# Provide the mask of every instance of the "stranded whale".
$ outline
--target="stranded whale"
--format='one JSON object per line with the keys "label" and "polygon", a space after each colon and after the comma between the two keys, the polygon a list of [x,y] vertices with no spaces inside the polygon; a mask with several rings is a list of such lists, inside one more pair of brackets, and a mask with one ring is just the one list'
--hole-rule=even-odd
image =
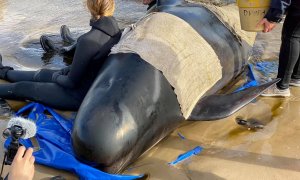
{"label": "stranded whale", "polygon": [[213,12],[203,5],[184,2],[179,0],[159,0],[155,9],[130,28],[126,28],[120,41],[112,50],[93,85],[84,100],[81,106],[75,121],[72,137],[74,150],[79,159],[95,163],[97,167],[107,172],[116,173],[120,171],[167,135],[185,120],[213,120],[227,117],[247,104],[273,83],[273,82],[237,93],[222,95],[216,93],[233,79],[241,73],[247,63],[248,53],[253,45],[237,34]]}

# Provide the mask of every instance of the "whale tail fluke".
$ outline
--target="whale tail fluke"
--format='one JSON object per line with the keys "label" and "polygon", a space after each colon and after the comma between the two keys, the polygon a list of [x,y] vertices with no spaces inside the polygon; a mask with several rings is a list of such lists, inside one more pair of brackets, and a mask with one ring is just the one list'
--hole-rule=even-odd
{"label": "whale tail fluke", "polygon": [[201,121],[208,121],[221,119],[229,116],[236,112],[249,103],[261,94],[268,88],[279,81],[281,79],[276,79],[272,81],[256,87],[251,87],[241,91],[228,94],[223,94],[211,95],[204,98],[199,101],[188,119],[188,120]]}

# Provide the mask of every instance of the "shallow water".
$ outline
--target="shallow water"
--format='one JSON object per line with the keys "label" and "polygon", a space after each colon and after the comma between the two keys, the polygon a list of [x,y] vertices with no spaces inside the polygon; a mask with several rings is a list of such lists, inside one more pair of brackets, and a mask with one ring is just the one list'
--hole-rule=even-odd
{"label": "shallow water", "polygon": [[[21,1],[15,0],[0,0],[0,52],[3,56],[4,64],[10,65],[22,69],[37,69],[41,67],[57,68],[62,67],[70,62],[57,55],[52,56],[52,57],[44,53],[39,43],[39,37],[43,34],[51,35],[53,40],[57,42],[60,42],[59,30],[61,25],[65,24],[69,26],[73,35],[76,37],[90,29],[89,22],[90,15],[88,13],[83,1],[67,0],[62,1],[56,0],[34,0],[36,1],[28,0]],[[121,28],[134,22],[145,13],[146,7],[141,2],[133,0],[116,0],[116,11],[115,16],[118,21]]]}
{"label": "shallow water", "polygon": [[[288,98],[259,98],[235,114],[222,120],[209,122],[186,122],[151,150],[143,155],[139,160],[128,167],[123,173],[134,174],[148,173],[151,179],[171,179],[175,180],[188,179],[264,179],[300,179],[300,147],[298,139],[300,135],[300,125],[299,121],[300,113],[300,89],[292,88],[292,96]],[[0,50],[4,58],[4,63],[22,69],[36,69],[42,67],[49,67],[56,68],[64,66],[68,63],[58,56],[41,58],[44,54],[39,44],[39,37],[43,34],[50,34],[54,40],[58,42],[60,38],[58,34],[61,25],[66,24],[70,27],[73,34],[77,36],[88,30],[89,15],[84,7],[82,1],[68,0],[61,1],[53,0],[32,0],[19,1],[15,0],[0,0]],[[280,42],[281,23],[272,33],[266,34],[259,33],[253,51],[252,61],[259,61],[263,59],[277,60]],[[139,1],[129,0],[117,0],[116,17],[121,27],[134,22],[145,13],[146,9]],[[178,155],[199,145],[205,148],[202,153],[176,166],[169,166],[168,162],[176,159]],[[37,165],[35,180],[61,174],[68,179],[74,179],[75,175]],[[254,119],[264,124],[264,129],[259,129],[255,131],[250,131],[246,128],[236,124],[235,119],[239,116],[245,119]],[[5,128],[6,122],[0,120],[0,132]],[[177,134],[179,131],[186,139],[181,139]],[[1,147],[0,160],[3,156],[3,150]],[[4,143],[1,138],[0,144]]]}

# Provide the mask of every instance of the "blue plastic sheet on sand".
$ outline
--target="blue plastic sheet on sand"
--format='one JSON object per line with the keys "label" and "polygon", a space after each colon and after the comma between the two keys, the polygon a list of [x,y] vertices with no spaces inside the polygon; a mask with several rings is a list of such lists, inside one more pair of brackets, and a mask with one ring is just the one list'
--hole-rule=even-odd
{"label": "blue plastic sheet on sand", "polygon": [[249,64],[248,67],[249,69],[247,75],[247,81],[240,87],[233,92],[238,92],[248,88],[251,87],[258,86],[259,84],[255,78],[254,73],[253,65]]}
{"label": "blue plastic sheet on sand", "polygon": [[[73,150],[71,144],[71,133],[73,125],[73,120],[68,120],[58,114],[50,108],[37,103],[31,103],[19,110],[16,114],[16,116],[21,116],[25,112],[30,112],[27,118],[34,120],[36,122],[37,128],[36,138],[40,148],[38,151],[34,152],[34,155],[37,163],[59,169],[70,171],[78,175],[79,179],[100,179],[107,180],[122,179],[126,180],[139,178],[142,176],[121,175],[109,174],[87,165],[82,163],[75,158]],[[27,147],[34,147],[29,139],[21,139],[20,143]],[[11,139],[8,139],[5,143],[5,147],[7,147]],[[47,115],[44,113],[48,112]]]}
{"label": "blue plastic sheet on sand", "polygon": [[[247,74],[247,81],[241,86],[234,91],[236,92],[249,88],[249,87],[258,86],[261,82],[259,83],[257,79],[256,77],[255,79],[255,72],[256,72],[262,75],[264,78],[269,79],[268,81],[273,78],[274,78],[274,75],[276,75],[278,67],[278,61],[260,61],[262,62],[257,62],[253,64],[249,64],[248,66],[249,70]],[[260,81],[263,79],[259,79]]]}
{"label": "blue plastic sheet on sand", "polygon": [[261,61],[263,62],[259,62],[255,63],[255,69],[261,73],[264,77],[270,77],[275,74],[277,73],[278,67],[278,61]]}
{"label": "blue plastic sheet on sand", "polygon": [[201,152],[203,148],[199,146],[196,146],[195,148],[184,153],[179,155],[176,160],[173,161],[167,164],[171,165],[175,165],[181,162],[190,158],[195,155],[197,155]]}

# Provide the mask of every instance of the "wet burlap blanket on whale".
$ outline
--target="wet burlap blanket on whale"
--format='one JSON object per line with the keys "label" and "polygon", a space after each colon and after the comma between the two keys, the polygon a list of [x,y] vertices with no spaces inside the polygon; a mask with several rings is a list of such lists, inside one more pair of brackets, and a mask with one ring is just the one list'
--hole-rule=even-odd
{"label": "wet burlap blanket on whale", "polygon": [[120,53],[135,53],[141,56],[141,58],[162,72],[171,85],[173,86],[184,117],[188,118],[197,102],[203,95],[208,90],[219,80],[222,78],[222,68],[218,57],[212,47],[207,43],[205,39],[198,34],[187,22],[171,14],[160,12],[155,12],[147,15],[134,24],[124,30],[120,42],[111,49],[111,54]]}

